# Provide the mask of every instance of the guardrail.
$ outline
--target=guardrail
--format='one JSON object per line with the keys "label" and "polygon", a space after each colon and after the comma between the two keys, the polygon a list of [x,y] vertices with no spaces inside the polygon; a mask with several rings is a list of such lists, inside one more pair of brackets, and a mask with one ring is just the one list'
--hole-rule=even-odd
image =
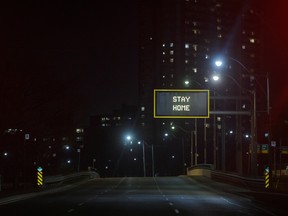
{"label": "guardrail", "polygon": [[241,176],[236,174],[231,173],[227,173],[219,171],[211,171],[211,179],[219,181],[221,181],[232,184],[247,188],[255,190],[263,190],[264,188],[264,177],[254,178]]}
{"label": "guardrail", "polygon": [[217,181],[219,181],[230,184],[236,185],[241,187],[248,188],[254,190],[266,190],[278,192],[288,192],[288,176],[274,177],[273,175],[270,179],[270,185],[267,189],[265,186],[265,177],[263,176],[256,177],[256,178],[241,176],[236,173],[231,173],[219,171],[214,169],[213,165],[209,164],[200,164],[195,166],[187,168],[187,175],[190,176],[205,176]]}
{"label": "guardrail", "polygon": [[98,178],[100,177],[98,173],[94,171],[85,171],[81,172],[73,173],[66,175],[62,175],[48,176],[44,177],[44,185],[48,185],[57,184],[65,183],[73,181],[82,180],[80,179],[90,178],[90,179],[94,178]]}
{"label": "guardrail", "polygon": [[187,175],[190,176],[205,176],[211,178],[211,172],[213,169],[213,165],[211,164],[198,164],[200,165],[196,165],[192,167],[188,167],[187,170]]}

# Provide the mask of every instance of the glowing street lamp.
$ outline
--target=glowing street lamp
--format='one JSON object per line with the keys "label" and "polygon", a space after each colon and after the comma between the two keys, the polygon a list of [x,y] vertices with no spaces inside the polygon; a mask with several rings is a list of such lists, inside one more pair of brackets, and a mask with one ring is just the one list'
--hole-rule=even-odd
{"label": "glowing street lamp", "polygon": [[[257,128],[256,123],[257,125],[256,118],[256,91],[254,90],[250,90],[252,91],[243,88],[237,81],[236,79],[231,76],[227,74],[223,75],[228,77],[229,78],[241,89],[248,93],[252,95],[253,98],[251,102],[253,110],[252,112],[251,110],[251,136],[250,153],[251,157],[250,159],[250,163],[251,175],[257,176],[257,147],[256,134]],[[242,69],[243,67],[247,73],[248,76],[250,76],[249,71],[242,63],[237,60],[233,58],[229,57],[229,59],[230,59],[241,65]],[[221,67],[223,63],[222,61],[218,60],[214,62],[217,67]],[[213,80],[216,81],[217,81],[220,79],[215,76],[213,76]]]}
{"label": "glowing street lamp", "polygon": [[218,67],[222,66],[223,62],[220,60],[216,60],[215,63],[216,66]]}
{"label": "glowing street lamp", "polygon": [[220,79],[219,75],[213,75],[212,78],[214,81],[218,81]]}

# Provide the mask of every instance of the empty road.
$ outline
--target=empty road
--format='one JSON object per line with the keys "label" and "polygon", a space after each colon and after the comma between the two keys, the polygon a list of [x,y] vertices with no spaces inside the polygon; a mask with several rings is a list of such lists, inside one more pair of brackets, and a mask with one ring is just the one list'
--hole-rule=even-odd
{"label": "empty road", "polygon": [[24,199],[0,201],[0,213],[4,212],[8,215],[33,215],[46,216],[85,215],[134,216],[154,216],[184,215],[195,216],[203,215],[207,216],[212,215],[231,215],[235,216],[240,215],[285,215],[286,211],[281,202],[283,201],[284,206],[287,201],[287,196],[270,195],[265,193],[256,195],[248,190],[216,182],[204,177],[186,177],[133,177],[111,178],[101,178],[90,180],[66,189],[51,193],[39,194]]}

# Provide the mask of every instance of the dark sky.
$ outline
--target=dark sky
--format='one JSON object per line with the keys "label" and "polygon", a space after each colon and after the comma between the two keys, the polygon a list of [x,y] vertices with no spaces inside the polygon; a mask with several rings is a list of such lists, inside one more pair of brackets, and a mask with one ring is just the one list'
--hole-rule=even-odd
{"label": "dark sky", "polygon": [[9,61],[11,66],[5,66],[6,70],[13,65],[20,71],[27,73],[35,73],[52,76],[56,86],[57,81],[71,83],[69,90],[73,96],[76,91],[80,99],[79,103],[83,103],[84,110],[80,111],[86,117],[95,114],[111,113],[113,109],[120,108],[122,104],[137,105],[137,75],[138,71],[137,44],[138,35],[137,30],[137,1],[70,1],[60,0],[58,1],[13,1],[1,6],[1,58]]}
{"label": "dark sky", "polygon": [[259,0],[260,4],[264,4],[265,12],[264,11],[263,21],[264,25],[263,34],[265,41],[264,46],[265,58],[263,62],[265,72],[268,72],[270,76],[270,88],[271,106],[273,115],[272,120],[275,127],[279,126],[283,123],[284,119],[288,120],[288,51],[288,30],[287,26],[288,18],[288,1],[278,0],[272,1],[264,0],[263,2]]}
{"label": "dark sky", "polygon": [[[12,1],[5,4],[1,3],[0,8],[0,58],[2,71],[16,71],[20,73],[43,75],[43,77],[52,77],[55,85],[65,83],[69,90],[67,94],[71,95],[78,94],[79,102],[83,107],[80,113],[85,118],[93,114],[110,113],[113,109],[120,108],[122,104],[137,104],[137,76],[138,70],[137,41],[138,37],[137,28],[137,0],[107,1],[72,1],[68,0],[48,1]],[[265,69],[271,76],[271,94],[272,108],[276,114],[276,118],[280,118],[276,113],[283,113],[288,106],[288,87],[287,83],[288,71],[288,34],[287,21],[288,1],[277,0],[273,1],[259,0],[259,4],[264,4],[265,12],[263,17],[265,40],[264,48],[265,52]]]}

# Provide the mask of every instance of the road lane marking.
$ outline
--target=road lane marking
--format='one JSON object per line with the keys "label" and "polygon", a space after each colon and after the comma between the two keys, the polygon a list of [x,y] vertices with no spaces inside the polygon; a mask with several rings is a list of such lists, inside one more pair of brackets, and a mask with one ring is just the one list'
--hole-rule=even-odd
{"label": "road lane marking", "polygon": [[178,214],[181,212],[177,209],[174,209],[174,211],[177,215]]}
{"label": "road lane marking", "polygon": [[73,212],[75,210],[73,209],[69,209],[68,212],[69,213]]}

